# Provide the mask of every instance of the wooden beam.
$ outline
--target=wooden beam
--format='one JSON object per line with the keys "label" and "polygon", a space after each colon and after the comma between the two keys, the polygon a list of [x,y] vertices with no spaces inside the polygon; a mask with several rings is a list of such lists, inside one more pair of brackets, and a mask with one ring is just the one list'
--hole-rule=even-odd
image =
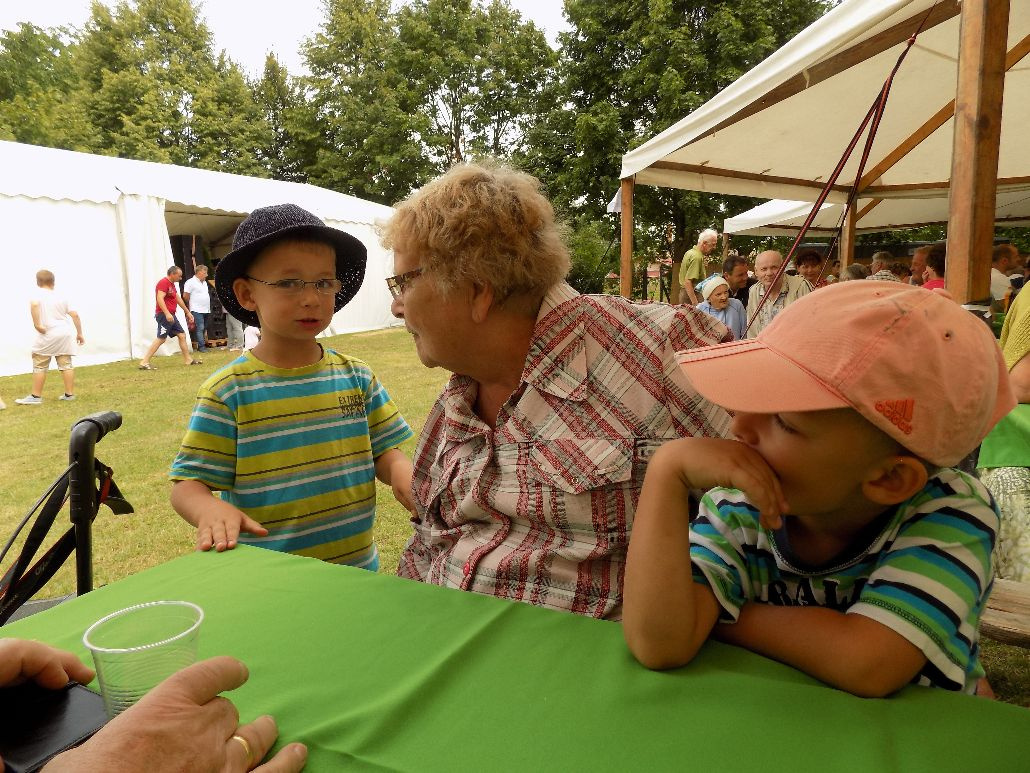
{"label": "wooden beam", "polygon": [[991,246],[993,242],[997,177],[1005,70],[1005,49],[997,42],[1007,40],[1009,16],[1009,0],[964,0],[961,14],[955,125],[953,150],[947,250],[946,286],[957,302],[964,303],[989,298],[990,292]]}
{"label": "wooden beam", "polygon": [[[953,99],[881,160],[878,164],[865,174],[859,184],[859,191],[862,192],[955,115],[955,100]],[[1030,52],[1030,36],[1026,36],[1006,54],[1005,71],[1007,72]]]}
{"label": "wooden beam", "polygon": [[848,210],[841,233],[841,237],[839,242],[838,251],[841,261],[841,272],[845,270],[848,264],[854,261],[854,253],[857,215],[855,203],[853,202]]}
{"label": "wooden beam", "polygon": [[[909,39],[927,14],[923,11],[884,31],[794,76],[753,103],[746,106],[692,141],[696,142],[796,95],[867,59],[886,51]],[[956,0],[944,0],[932,8],[923,28],[923,32],[955,17],[960,12],[960,3]]]}
{"label": "wooden beam", "polygon": [[882,203],[883,199],[872,199],[867,203],[857,212],[856,221],[860,222],[863,217]]}
{"label": "wooden beam", "polygon": [[[665,161],[658,161],[647,168],[690,173],[709,176],[791,185],[810,188],[821,191],[825,185],[825,182],[800,178],[767,175],[760,173],[712,167],[703,164],[699,165]],[[843,185],[834,185],[831,190],[846,195],[851,188]]]}
{"label": "wooden beam", "polygon": [[634,181],[632,177],[621,179],[622,204],[621,209],[621,242],[620,265],[620,294],[629,299],[632,295],[633,269],[633,236],[634,232],[633,209]]}
{"label": "wooden beam", "polygon": [[[912,183],[891,185],[871,186],[865,189],[862,193],[863,198],[886,193],[931,190],[947,190],[953,185],[952,181],[932,181],[934,182]],[[1005,178],[997,178],[995,182],[997,187],[1024,185],[1030,183],[1030,175]],[[903,196],[894,198],[909,198]]]}

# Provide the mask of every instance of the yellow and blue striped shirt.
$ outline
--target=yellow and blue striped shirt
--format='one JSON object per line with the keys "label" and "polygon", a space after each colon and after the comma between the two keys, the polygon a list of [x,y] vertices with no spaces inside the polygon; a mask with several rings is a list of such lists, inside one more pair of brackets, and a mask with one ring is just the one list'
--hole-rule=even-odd
{"label": "yellow and blue striped shirt", "polygon": [[375,513],[374,459],[412,436],[412,431],[366,363],[325,348],[321,359],[312,365],[290,369],[275,368],[259,360],[249,351],[210,376],[200,388],[185,437],[170,470],[171,480],[199,480],[270,531],[264,538],[241,534],[239,542],[374,570],[379,566],[372,530]]}

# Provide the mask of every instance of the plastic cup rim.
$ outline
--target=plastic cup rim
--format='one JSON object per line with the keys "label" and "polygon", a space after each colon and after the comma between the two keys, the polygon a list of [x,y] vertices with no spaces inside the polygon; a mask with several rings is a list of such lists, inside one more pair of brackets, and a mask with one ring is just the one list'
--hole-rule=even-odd
{"label": "plastic cup rim", "polygon": [[[190,601],[158,600],[133,605],[113,612],[101,618],[88,627],[83,636],[83,643],[91,651],[106,653],[125,653],[141,651],[156,648],[186,637],[195,631],[200,625],[204,618],[204,610],[198,605]],[[119,648],[107,647],[91,644],[90,635],[97,627],[112,619],[143,608],[168,605],[190,607],[197,612],[197,618],[189,628],[175,635],[159,641],[131,647]]]}

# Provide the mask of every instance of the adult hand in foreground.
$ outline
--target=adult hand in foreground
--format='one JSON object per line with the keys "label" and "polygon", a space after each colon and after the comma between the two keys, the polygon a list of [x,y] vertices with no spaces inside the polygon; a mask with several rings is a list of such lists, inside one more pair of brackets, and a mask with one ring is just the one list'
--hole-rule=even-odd
{"label": "adult hand in foreground", "polygon": [[83,745],[55,757],[44,769],[45,773],[146,771],[232,772],[255,770],[265,773],[294,773],[305,767],[307,748],[300,743],[288,744],[264,765],[258,765],[275,741],[279,731],[272,717],[266,716],[241,726],[236,708],[228,699],[219,697],[220,692],[234,689],[246,682],[248,675],[245,665],[235,658],[220,656],[194,664],[171,676],[152,690],[138,703],[114,719]]}
{"label": "adult hand in foreground", "polygon": [[80,661],[74,654],[34,641],[10,638],[0,639],[0,686],[7,687],[33,681],[42,687],[50,689],[62,689],[70,680],[88,684],[93,678],[94,672]]}

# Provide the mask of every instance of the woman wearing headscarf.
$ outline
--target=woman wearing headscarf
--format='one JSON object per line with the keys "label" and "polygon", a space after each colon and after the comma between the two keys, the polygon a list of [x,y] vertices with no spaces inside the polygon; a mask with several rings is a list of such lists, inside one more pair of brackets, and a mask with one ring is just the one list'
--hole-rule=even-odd
{"label": "woman wearing headscarf", "polygon": [[730,297],[729,285],[726,279],[719,274],[704,281],[700,286],[700,291],[704,300],[698,305],[697,309],[717,319],[729,328],[735,339],[739,340],[743,339],[747,323],[747,316],[746,309],[740,301]]}

